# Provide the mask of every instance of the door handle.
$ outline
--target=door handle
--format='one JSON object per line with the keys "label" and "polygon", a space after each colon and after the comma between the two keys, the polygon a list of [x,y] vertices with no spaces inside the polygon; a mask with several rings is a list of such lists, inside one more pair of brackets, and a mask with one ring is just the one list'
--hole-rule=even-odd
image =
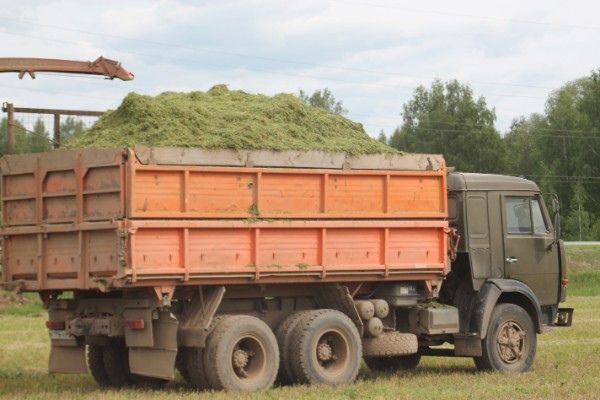
{"label": "door handle", "polygon": [[518,262],[518,259],[513,257],[507,257],[505,260],[506,263],[512,264]]}

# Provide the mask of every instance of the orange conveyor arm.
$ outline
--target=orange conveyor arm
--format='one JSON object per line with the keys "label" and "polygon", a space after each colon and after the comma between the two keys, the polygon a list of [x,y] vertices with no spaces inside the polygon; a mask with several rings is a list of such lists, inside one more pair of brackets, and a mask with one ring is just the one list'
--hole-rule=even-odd
{"label": "orange conveyor arm", "polygon": [[94,61],[78,61],[55,59],[31,58],[0,58],[0,72],[17,72],[21,80],[25,74],[29,74],[35,80],[35,72],[52,72],[82,74],[95,75],[101,75],[111,79],[117,78],[124,81],[128,81],[133,79],[134,75],[121,66],[120,62],[108,59],[101,56]]}

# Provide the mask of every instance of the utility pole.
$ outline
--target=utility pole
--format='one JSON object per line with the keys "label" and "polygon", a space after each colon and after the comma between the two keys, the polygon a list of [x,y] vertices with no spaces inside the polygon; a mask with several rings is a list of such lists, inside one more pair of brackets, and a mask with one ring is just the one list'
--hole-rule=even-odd
{"label": "utility pole", "polygon": [[[581,217],[581,201],[578,201],[578,214],[579,232],[579,241],[582,241],[582,234]],[[579,200],[581,200],[580,198]]]}
{"label": "utility pole", "polygon": [[54,122],[53,141],[53,145],[55,149],[59,148],[60,146],[61,141],[60,122],[60,118],[61,114],[59,113],[54,113]]}
{"label": "utility pole", "polygon": [[16,141],[14,129],[14,107],[12,103],[5,103],[3,106],[3,111],[7,113],[7,133],[6,150],[6,154],[14,154],[16,151]]}

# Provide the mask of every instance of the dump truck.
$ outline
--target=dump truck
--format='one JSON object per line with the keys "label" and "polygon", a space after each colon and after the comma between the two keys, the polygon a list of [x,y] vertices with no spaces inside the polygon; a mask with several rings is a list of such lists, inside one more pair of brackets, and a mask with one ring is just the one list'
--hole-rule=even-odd
{"label": "dump truck", "polygon": [[48,314],[47,326],[51,343],[49,371],[53,373],[89,373],[101,386],[148,385],[159,386],[174,379],[176,369],[194,389],[265,390],[275,383],[342,384],[355,380],[363,360],[370,369],[392,371],[416,368],[422,356],[472,357],[478,370],[527,371],[534,362],[537,335],[553,327],[571,325],[573,310],[558,305],[565,300],[567,283],[565,253],[560,237],[558,202],[553,198],[549,211],[537,184],[524,178],[449,171],[442,156],[420,154],[350,155],[338,153],[184,149],[137,146],[133,148],[59,150],[36,154],[5,156],[1,161],[3,284],[7,289],[39,293]]}

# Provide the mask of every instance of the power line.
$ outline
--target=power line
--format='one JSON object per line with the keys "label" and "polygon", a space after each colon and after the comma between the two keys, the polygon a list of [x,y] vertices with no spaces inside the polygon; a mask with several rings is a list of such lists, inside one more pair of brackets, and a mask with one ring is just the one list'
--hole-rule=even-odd
{"label": "power line", "polygon": [[600,30],[600,26],[592,26],[569,24],[555,23],[551,22],[523,20],[508,18],[502,18],[476,15],[436,10],[427,10],[402,7],[394,5],[386,5],[374,3],[366,3],[350,1],[332,0],[332,2],[342,3],[348,5],[371,7],[389,9],[394,9],[406,12],[426,14],[434,14],[444,16],[451,16],[463,18],[506,22],[518,24],[525,24],[545,26],[551,26],[565,28],[571,28],[589,30]]}
{"label": "power line", "polygon": [[[101,37],[106,37],[165,47],[171,48],[178,48],[190,51],[197,51],[213,53],[244,58],[250,58],[264,61],[284,63],[294,65],[298,65],[335,70],[349,71],[381,75],[397,76],[414,79],[424,79],[431,80],[436,78],[417,76],[411,76],[404,74],[391,71],[366,69],[364,68],[346,67],[327,65],[295,60],[286,60],[270,57],[261,56],[245,53],[234,52],[210,48],[194,46],[190,46],[174,43],[147,40],[105,33],[101,33],[55,25],[39,23],[31,20],[4,17],[0,17],[0,20],[7,20],[23,24],[39,26],[53,29],[81,33]],[[544,86],[525,84],[518,84],[507,82],[489,82],[469,81],[476,84],[521,87],[540,89],[552,89],[554,88]]]}
{"label": "power line", "polygon": [[[410,130],[414,131],[418,131],[434,133],[445,134],[451,134],[469,132],[477,132],[481,133],[488,132],[492,132],[482,129],[455,129],[433,128],[415,127],[411,127]],[[590,131],[591,132],[573,131],[579,133],[586,133],[591,135],[585,136],[566,135],[536,134],[531,137],[548,137],[566,139],[585,139],[596,140],[600,139],[600,132],[596,132]],[[389,125],[381,125],[367,124],[363,123],[362,125],[366,126],[377,127],[385,127],[393,129],[397,129],[402,127],[396,126],[396,127]],[[590,136],[595,133],[599,136]],[[566,129],[564,132],[568,132]]]}
{"label": "power line", "polygon": [[[323,82],[335,82],[359,86],[392,88],[397,87],[406,88],[401,92],[408,93],[414,93],[415,87],[407,83],[398,83],[360,82],[351,80],[327,77],[322,77],[306,74],[277,71],[254,67],[245,66],[244,69],[255,72],[271,75],[275,75],[299,77],[311,79]],[[197,62],[197,59],[168,56],[163,54],[151,54],[119,50],[113,52],[135,55],[144,57],[161,58],[168,60],[183,62]],[[0,32],[0,34],[32,38],[34,39],[55,42],[70,44],[82,45],[81,42],[68,41],[52,38],[6,32]],[[547,98],[536,96],[514,94],[494,93],[487,93],[486,96],[491,96],[511,98],[518,98],[529,99],[537,101],[543,101]],[[231,67],[227,64],[217,64],[213,62],[210,63],[203,60],[202,64],[218,68]],[[508,83],[507,86],[515,86]],[[362,96],[362,98],[369,98]],[[400,76],[409,77],[404,75]]]}
{"label": "power line", "polygon": [[52,144],[59,145],[59,143],[48,136],[47,133],[41,133],[30,130],[26,128],[20,124],[15,124],[14,126],[18,129],[19,129],[34,135],[45,138],[47,140]]}

